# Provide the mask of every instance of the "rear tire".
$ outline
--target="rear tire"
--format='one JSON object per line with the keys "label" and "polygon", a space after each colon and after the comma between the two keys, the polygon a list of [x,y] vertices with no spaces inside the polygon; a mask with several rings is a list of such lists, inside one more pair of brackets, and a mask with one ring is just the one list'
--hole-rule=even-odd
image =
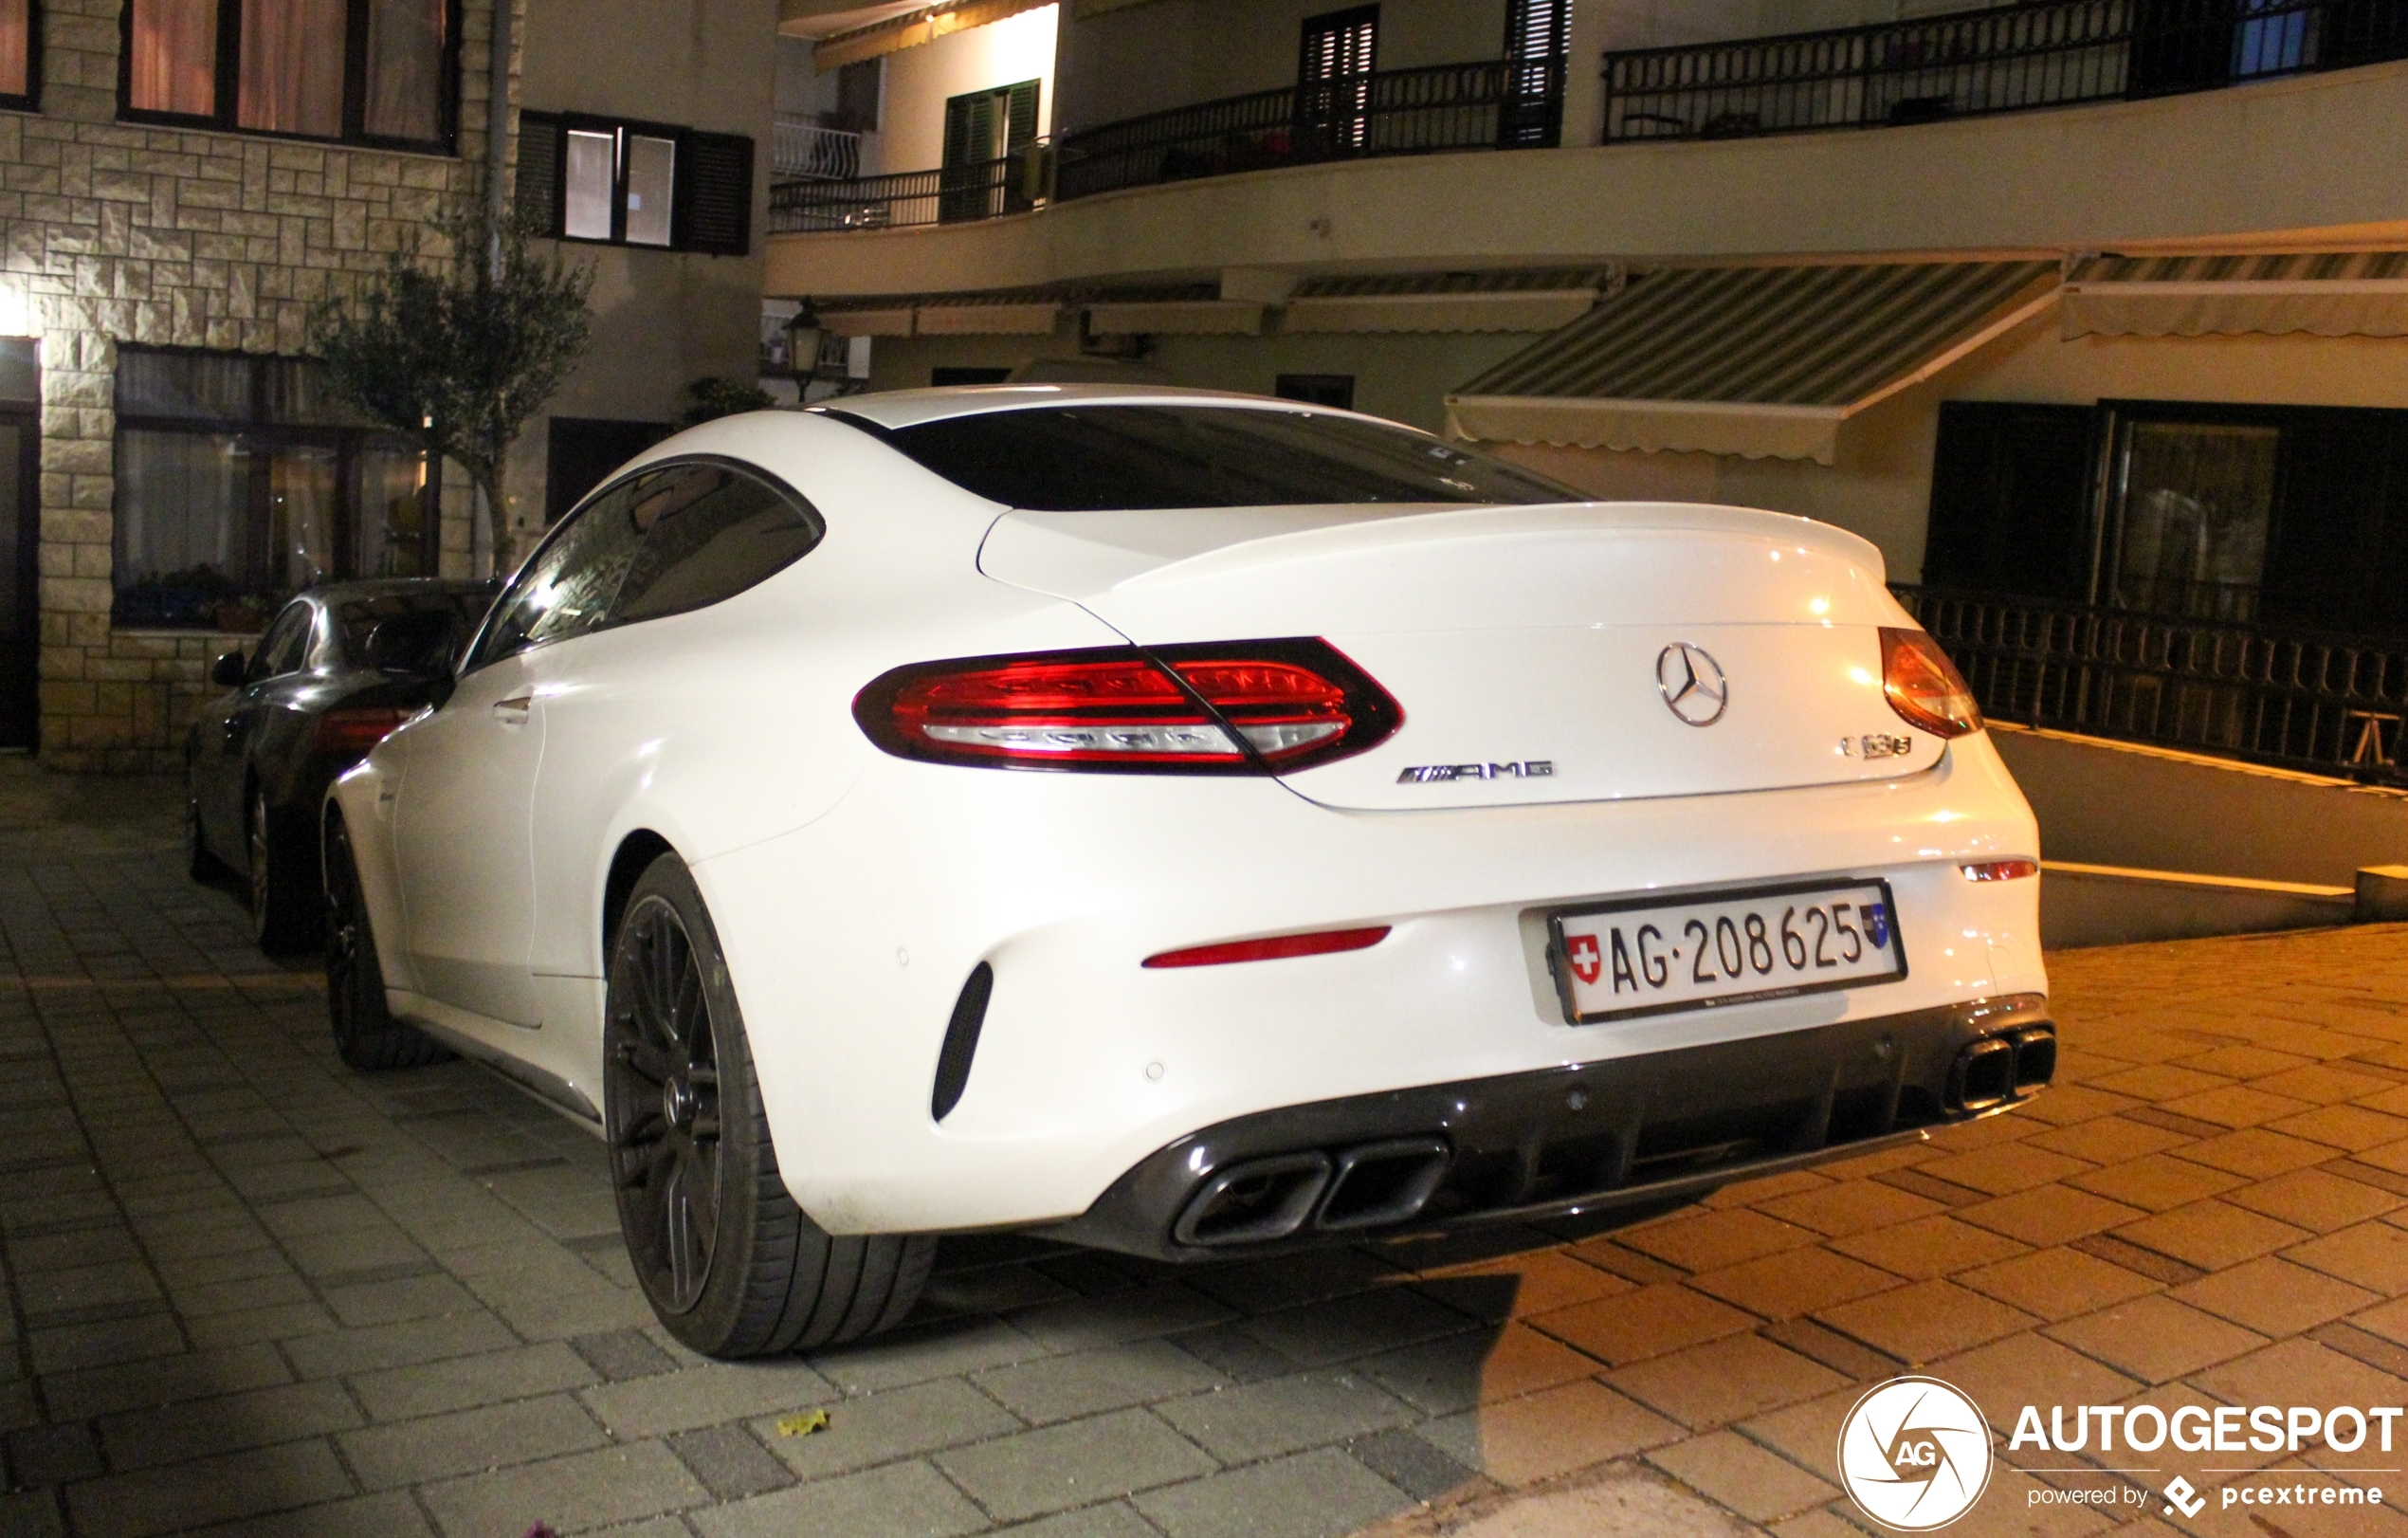
{"label": "rear tire", "polygon": [[299,846],[303,840],[287,826],[291,819],[275,813],[263,791],[253,790],[246,818],[248,883],[254,940],[265,954],[276,955],[309,949],[319,938],[319,899]]}
{"label": "rear tire", "polygon": [[338,815],[330,817],[325,831],[326,973],[330,1025],[339,1056],[354,1069],[375,1071],[430,1065],[448,1060],[454,1054],[423,1033],[394,1020],[389,1013],[378,954],[345,823]]}
{"label": "rear tire", "polygon": [[743,1025],[716,933],[694,881],[679,857],[665,852],[638,879],[619,925],[610,961],[605,1026],[605,1126],[622,1226],[634,1270],[658,1317],[677,1339],[699,1353],[722,1358],[754,1357],[856,1340],[900,1323],[919,1298],[935,1254],[936,1240],[924,1236],[830,1236],[795,1204],[781,1177]]}

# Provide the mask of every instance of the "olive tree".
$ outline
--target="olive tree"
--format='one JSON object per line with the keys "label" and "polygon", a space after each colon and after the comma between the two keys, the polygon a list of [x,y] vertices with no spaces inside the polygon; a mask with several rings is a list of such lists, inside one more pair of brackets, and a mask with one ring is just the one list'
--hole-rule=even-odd
{"label": "olive tree", "polygon": [[331,292],[311,307],[308,339],[336,393],[374,422],[419,446],[436,462],[447,457],[463,467],[481,492],[497,540],[504,527],[503,476],[509,450],[529,419],[558,388],[590,344],[593,271],[534,247],[526,223],[479,212],[451,220],[389,252],[381,268],[348,293]]}

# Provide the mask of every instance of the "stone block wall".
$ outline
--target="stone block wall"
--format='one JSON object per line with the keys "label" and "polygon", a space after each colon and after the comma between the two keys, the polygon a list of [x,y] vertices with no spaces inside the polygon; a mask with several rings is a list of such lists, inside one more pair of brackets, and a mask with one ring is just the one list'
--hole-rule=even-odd
{"label": "stone block wall", "polygon": [[[118,632],[111,627],[116,359],[119,342],[299,354],[309,303],[379,267],[387,252],[483,191],[493,0],[465,0],[456,157],[117,122],[120,0],[46,0],[41,114],[0,113],[0,296],[14,288],[42,344],[41,609],[42,759],[52,767],[77,771],[167,772],[180,768],[182,735],[202,698],[208,659],[247,640],[190,632]],[[447,575],[465,575],[471,560],[466,481],[445,475],[441,544]]]}

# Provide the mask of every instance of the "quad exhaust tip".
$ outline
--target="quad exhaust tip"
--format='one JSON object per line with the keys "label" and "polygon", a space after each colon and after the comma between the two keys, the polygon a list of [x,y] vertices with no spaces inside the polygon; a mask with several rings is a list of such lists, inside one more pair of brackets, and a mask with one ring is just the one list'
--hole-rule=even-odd
{"label": "quad exhaust tip", "polygon": [[1947,1099],[1953,1109],[1982,1111],[2027,1097],[2052,1081],[2058,1046],[2052,1026],[2040,1025],[1979,1039],[1962,1048],[1951,1068]]}
{"label": "quad exhaust tip", "polygon": [[1361,1144],[1332,1156],[1314,1150],[1242,1162],[1213,1175],[1190,1199],[1172,1227],[1174,1239],[1184,1246],[1215,1247],[1268,1242],[1311,1228],[1323,1231],[1363,1230],[1406,1220],[1418,1214],[1441,1183],[1451,1157],[1448,1144],[1440,1137],[1425,1136]]}

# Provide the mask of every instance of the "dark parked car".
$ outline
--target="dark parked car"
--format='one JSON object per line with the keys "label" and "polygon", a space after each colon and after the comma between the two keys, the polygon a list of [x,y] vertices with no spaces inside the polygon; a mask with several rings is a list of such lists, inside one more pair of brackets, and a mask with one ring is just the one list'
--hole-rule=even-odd
{"label": "dark parked car", "polygon": [[399,723],[430,702],[448,675],[451,655],[473,631],[498,588],[493,582],[394,579],[331,584],[299,595],[275,615],[247,657],[239,650],[217,657],[210,677],[228,691],[204,705],[188,737],[188,815],[192,875],[201,879],[224,869],[248,879],[255,937],[271,953],[318,943],[322,927],[317,815],[327,786]]}

